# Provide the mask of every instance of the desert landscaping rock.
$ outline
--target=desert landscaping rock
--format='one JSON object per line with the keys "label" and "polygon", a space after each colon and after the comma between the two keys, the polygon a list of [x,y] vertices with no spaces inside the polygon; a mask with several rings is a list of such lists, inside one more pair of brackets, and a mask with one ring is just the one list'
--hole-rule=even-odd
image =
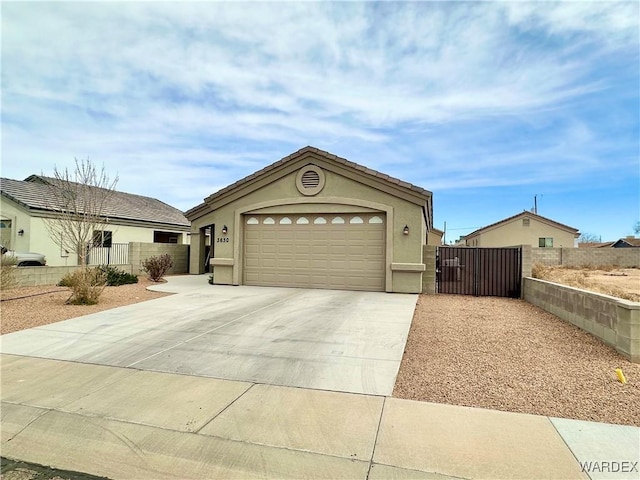
{"label": "desert landscaping rock", "polygon": [[[478,297],[455,295],[420,295],[393,396],[408,399],[601,422],[640,426],[640,365],[631,363],[593,336],[521,300],[491,297]],[[623,385],[616,379],[615,368],[622,368],[629,383]]]}
{"label": "desert landscaping rock", "polygon": [[5,334],[52,323],[130,304],[149,300],[169,295],[165,293],[146,290],[146,287],[158,284],[140,275],[138,284],[132,284],[115,287],[106,287],[97,305],[65,305],[66,300],[70,297],[70,288],[53,286],[23,287],[0,291],[0,333]]}

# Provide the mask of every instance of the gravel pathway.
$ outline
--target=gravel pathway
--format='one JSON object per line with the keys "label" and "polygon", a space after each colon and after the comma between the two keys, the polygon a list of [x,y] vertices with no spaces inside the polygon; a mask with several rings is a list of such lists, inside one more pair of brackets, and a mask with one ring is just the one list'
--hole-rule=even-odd
{"label": "gravel pathway", "polygon": [[[521,300],[491,297],[440,295],[420,295],[393,395],[400,398],[602,422],[640,426],[640,365],[631,363],[593,336],[558,318]],[[621,367],[628,382],[625,386],[618,382],[614,371]]]}

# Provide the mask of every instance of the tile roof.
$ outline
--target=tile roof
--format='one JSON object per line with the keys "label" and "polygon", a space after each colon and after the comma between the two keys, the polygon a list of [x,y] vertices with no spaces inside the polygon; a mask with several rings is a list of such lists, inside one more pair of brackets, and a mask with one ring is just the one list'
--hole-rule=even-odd
{"label": "tile roof", "polygon": [[[311,146],[307,146],[241,179],[205,198],[205,203],[210,202],[230,191],[263,175],[285,164],[290,161],[294,161],[298,159],[306,153],[312,153],[316,155],[349,167],[392,184],[398,187],[406,189],[418,194],[431,197],[432,193],[425,189],[377,171],[322,150]],[[200,208],[205,204],[201,204],[186,212],[186,216]]]}
{"label": "tile roof", "polygon": [[488,229],[524,216],[528,216],[532,218],[541,220],[546,222],[551,223],[558,227],[563,229],[572,231],[576,234],[578,233],[578,229],[569,226],[555,221],[546,217],[545,217],[526,210],[517,214],[499,221],[483,227],[472,232],[464,236],[464,238],[468,238]]}
{"label": "tile roof", "polygon": [[[109,200],[103,212],[105,216],[115,219],[122,219],[165,224],[183,227],[189,227],[190,223],[181,211],[157,199],[138,195],[115,191]],[[47,204],[46,198],[50,196],[48,192],[52,184],[56,184],[56,179],[43,176],[32,175],[23,181],[4,178],[0,178],[0,192],[5,196],[30,209],[51,210],[51,206]]]}

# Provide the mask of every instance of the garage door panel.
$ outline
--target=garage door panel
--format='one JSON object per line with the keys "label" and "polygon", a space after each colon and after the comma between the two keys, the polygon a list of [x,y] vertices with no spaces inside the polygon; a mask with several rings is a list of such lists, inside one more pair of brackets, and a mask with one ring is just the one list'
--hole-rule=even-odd
{"label": "garage door panel", "polygon": [[[294,215],[288,214],[284,224],[280,223],[283,217],[275,215],[263,216],[253,215],[251,219],[257,219],[257,223],[245,224],[244,267],[244,283],[253,285],[348,289],[383,291],[385,286],[386,228],[384,214],[342,214]],[[372,217],[377,217],[378,223],[368,223]],[[351,223],[353,217],[359,217],[354,221],[362,223]],[[269,223],[264,223],[267,218]]]}

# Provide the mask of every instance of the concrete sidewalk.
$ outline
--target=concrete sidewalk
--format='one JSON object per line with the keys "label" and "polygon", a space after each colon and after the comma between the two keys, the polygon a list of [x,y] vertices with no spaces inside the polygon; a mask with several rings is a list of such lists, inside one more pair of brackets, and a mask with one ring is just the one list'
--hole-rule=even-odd
{"label": "concrete sidewalk", "polygon": [[[11,355],[0,356],[2,375],[2,456],[110,478],[337,478],[367,479],[524,478],[589,478],[579,463],[589,462],[592,478],[638,478],[638,454],[640,428],[602,424],[403,400],[387,397],[276,386]],[[602,474],[603,467],[611,471],[615,461],[619,472]]]}

